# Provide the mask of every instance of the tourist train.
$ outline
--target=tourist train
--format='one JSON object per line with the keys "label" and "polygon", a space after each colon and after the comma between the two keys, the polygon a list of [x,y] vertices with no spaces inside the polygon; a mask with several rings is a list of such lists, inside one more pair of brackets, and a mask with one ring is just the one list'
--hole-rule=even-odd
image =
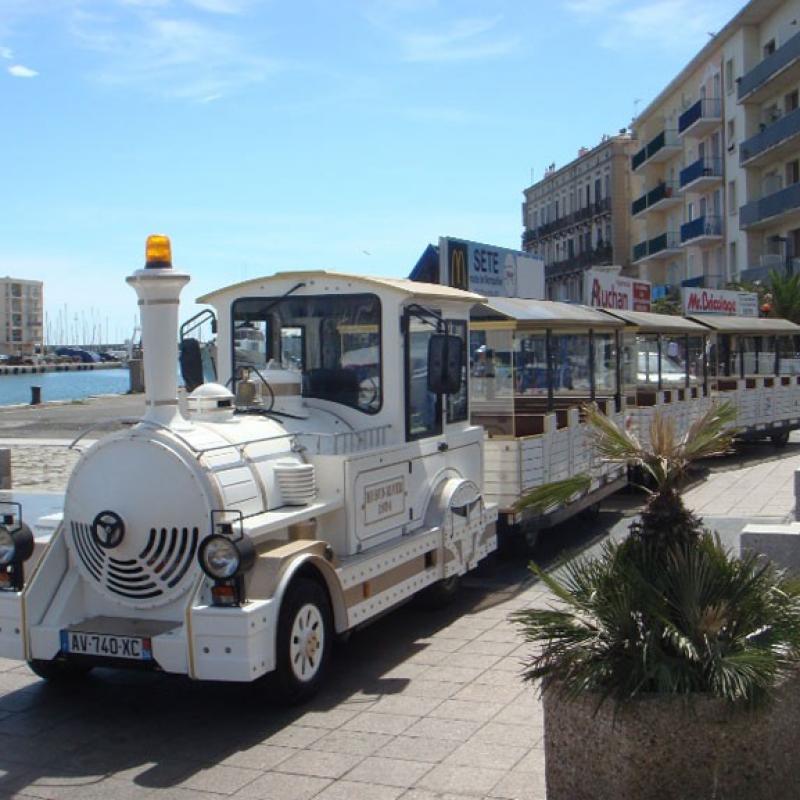
{"label": "tourist train", "polygon": [[[84,452],[69,478],[62,520],[52,536],[37,535],[20,505],[5,504],[0,526],[0,657],[26,659],[36,673],[50,679],[74,678],[99,665],[149,667],[198,679],[248,682],[269,675],[283,699],[300,700],[314,692],[325,675],[334,639],[422,592],[438,602],[451,597],[461,577],[497,548],[498,536],[531,542],[541,529],[595,504],[627,483],[626,467],[598,459],[581,413],[588,401],[645,438],[654,413],[669,414],[682,432],[717,399],[728,399],[737,407],[741,436],[771,437],[779,445],[800,422],[800,378],[794,340],[800,328],[782,320],[666,317],[645,312],[606,311],[547,301],[484,296],[444,285],[316,271],[281,273],[223,288],[198,299],[213,309],[217,332],[213,380],[204,380],[199,349],[183,325],[179,343],[186,390],[177,387],[179,296],[190,276],[173,268],[167,237],[150,237],[145,267],[127,278],[141,305],[146,410],[139,423],[101,438]],[[589,475],[590,487],[566,505],[534,514],[517,511],[517,501],[533,488],[577,474]]]}

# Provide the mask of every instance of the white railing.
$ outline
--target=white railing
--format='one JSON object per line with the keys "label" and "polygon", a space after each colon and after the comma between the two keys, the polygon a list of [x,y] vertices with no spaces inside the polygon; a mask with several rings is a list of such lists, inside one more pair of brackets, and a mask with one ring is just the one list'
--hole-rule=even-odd
{"label": "white railing", "polygon": [[334,434],[322,433],[299,433],[296,438],[299,445],[316,454],[323,455],[342,455],[375,449],[386,445],[391,425],[383,425],[356,431],[346,431]]}

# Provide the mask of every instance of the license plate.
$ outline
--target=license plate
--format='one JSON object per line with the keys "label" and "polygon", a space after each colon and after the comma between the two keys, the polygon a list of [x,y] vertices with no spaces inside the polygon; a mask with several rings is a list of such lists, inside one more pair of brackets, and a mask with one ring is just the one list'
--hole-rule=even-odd
{"label": "license plate", "polygon": [[81,631],[61,630],[61,650],[66,653],[136,660],[152,660],[151,638],[125,636],[109,634],[99,634]]}

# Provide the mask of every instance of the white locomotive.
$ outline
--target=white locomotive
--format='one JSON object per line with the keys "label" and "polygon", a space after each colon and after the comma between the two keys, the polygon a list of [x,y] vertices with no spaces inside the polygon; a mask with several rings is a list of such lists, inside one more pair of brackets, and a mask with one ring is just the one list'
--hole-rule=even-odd
{"label": "white locomotive", "polygon": [[[149,238],[146,266],[127,279],[140,297],[147,411],[135,426],[103,437],[84,453],[69,479],[62,523],[50,540],[35,541],[16,508],[0,524],[0,656],[27,660],[37,673],[48,678],[74,677],[97,665],[146,666],[208,680],[251,681],[272,672],[285,698],[299,699],[314,691],[324,674],[333,639],[423,590],[449,592],[456,580],[496,547],[496,508],[483,498],[483,429],[469,423],[466,358],[469,310],[480,296],[438,285],[318,272],[286,273],[233,286],[200,299],[218,311],[218,383],[199,385],[179,407],[175,366],[179,293],[190,277],[173,269],[167,237]],[[245,325],[261,333],[248,338],[264,348],[239,361],[236,330]]]}

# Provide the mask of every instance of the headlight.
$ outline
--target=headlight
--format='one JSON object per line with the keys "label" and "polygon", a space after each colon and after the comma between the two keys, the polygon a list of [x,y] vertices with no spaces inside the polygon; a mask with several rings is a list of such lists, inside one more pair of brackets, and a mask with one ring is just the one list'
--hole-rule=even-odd
{"label": "headlight", "polygon": [[217,579],[225,579],[234,576],[238,571],[241,559],[236,544],[226,537],[214,535],[207,538],[201,547],[200,556],[201,566],[210,577]]}
{"label": "headlight", "polygon": [[219,534],[212,534],[201,542],[198,554],[200,565],[204,572],[214,580],[226,580],[240,575],[252,566],[255,556],[255,552],[252,542],[245,536],[235,539]]}
{"label": "headlight", "polygon": [[6,566],[15,560],[16,547],[14,538],[11,532],[6,527],[0,527],[0,565]]}

